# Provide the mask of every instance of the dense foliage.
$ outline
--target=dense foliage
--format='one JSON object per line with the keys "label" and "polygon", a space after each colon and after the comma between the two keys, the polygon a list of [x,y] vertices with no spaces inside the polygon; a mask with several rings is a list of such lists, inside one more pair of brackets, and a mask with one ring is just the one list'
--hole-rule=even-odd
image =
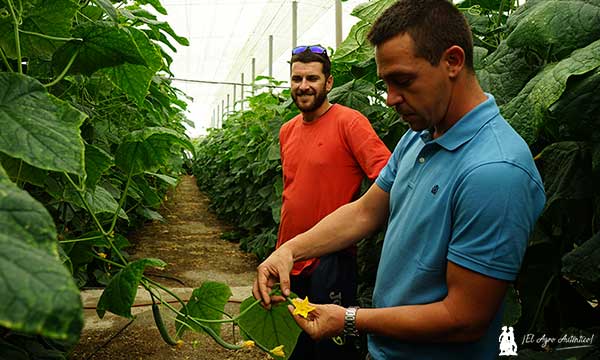
{"label": "dense foliage", "polygon": [[[529,144],[543,178],[548,201],[531,239],[520,276],[508,295],[504,324],[515,326],[517,336],[531,333],[557,337],[563,334],[597,334],[600,324],[598,300],[600,293],[600,195],[594,185],[600,181],[600,158],[598,113],[600,105],[600,0],[529,0],[520,6],[515,0],[467,0],[458,5],[469,20],[475,39],[475,64],[477,75],[484,89],[494,95],[504,116]],[[213,130],[198,147],[200,156],[195,169],[201,187],[211,194],[216,211],[233,220],[253,218],[258,191],[263,199],[260,218],[245,224],[242,233],[244,246],[262,258],[272,250],[276,234],[281,183],[276,151],[278,127],[297,112],[284,93],[278,95],[263,95],[255,100],[251,111],[231,113],[225,121],[223,129]],[[368,117],[388,146],[392,149],[404,130],[393,112],[384,107],[385,88],[377,79],[373,50],[364,39],[371,23],[395,0],[374,0],[359,6],[352,13],[360,19],[332,57],[335,86],[329,100],[356,108]],[[380,236],[363,242],[361,267],[365,288],[372,282],[381,240]],[[564,351],[556,356],[594,357],[599,354],[592,348],[582,348],[571,354]],[[270,176],[256,176],[253,167],[268,168]],[[536,358],[549,355],[525,351],[519,354]],[[247,126],[262,130],[245,133]],[[216,183],[227,178],[227,187]],[[551,350],[555,343],[543,350]]]}
{"label": "dense foliage", "polygon": [[128,316],[131,301],[123,292],[135,295],[140,278],[127,277],[146,266],[164,265],[158,260],[145,260],[130,267],[124,248],[129,245],[125,236],[131,227],[150,219],[162,219],[156,211],[168,187],[175,185],[182,166],[182,148],[194,151],[183,128],[185,104],[166,78],[171,60],[161,46],[173,48],[172,40],[186,46],[187,40],[176,35],[167,23],[159,21],[152,11],[165,12],[159,1],[138,0],[134,2],[57,0],[0,0],[0,295],[0,354],[10,359],[57,358],[77,342],[84,321],[78,286],[108,284],[109,289],[119,288],[119,292],[106,291],[98,307]]}

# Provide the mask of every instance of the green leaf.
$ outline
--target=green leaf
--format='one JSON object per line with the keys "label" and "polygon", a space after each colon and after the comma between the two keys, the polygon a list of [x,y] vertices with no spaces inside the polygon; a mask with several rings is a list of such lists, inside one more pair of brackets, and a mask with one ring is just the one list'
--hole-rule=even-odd
{"label": "green leaf", "polygon": [[169,185],[174,187],[175,186],[177,185],[179,180],[178,179],[167,175],[149,172],[146,172],[146,174],[152,176],[156,177]]}
{"label": "green leaf", "polygon": [[[31,0],[23,3],[22,23],[19,28],[26,31],[57,37],[67,38],[70,37],[70,32],[75,14],[78,9],[78,4],[70,0]],[[49,60],[51,56],[61,42],[44,38],[34,35],[20,33],[21,56],[32,58],[40,57]],[[4,18],[0,17],[0,45],[8,57],[16,60],[16,54],[14,28],[12,24],[12,17]]]}
{"label": "green leaf", "polygon": [[160,259],[145,258],[130,263],[113,277],[103,292],[97,305],[96,312],[101,319],[107,310],[117,315],[132,319],[131,309],[137,293],[137,289],[144,271],[147,266],[163,268],[167,264]]}
{"label": "green leaf", "polygon": [[48,172],[46,171],[32,166],[19,159],[18,160],[0,152],[0,165],[3,166],[9,177],[12,181],[18,183],[23,181],[40,187],[44,187]]}
{"label": "green leaf", "polygon": [[[296,345],[297,339],[302,331],[289,312],[287,306],[287,302],[282,302],[272,306],[270,310],[266,309],[259,305],[254,306],[238,319],[238,323],[245,339],[251,339],[262,345],[268,349],[272,349],[280,345],[284,345],[285,359],[288,359]],[[256,301],[253,297],[249,297],[243,301],[240,307],[240,312],[242,312]]]}
{"label": "green leaf", "polygon": [[80,74],[89,75],[102,68],[110,67],[120,65],[124,63],[143,65],[148,65],[131,32],[126,28],[116,26],[112,23],[99,21],[94,23],[86,22],[76,27],[73,31],[73,36],[79,38],[83,39],[83,41],[69,41],[59,48],[54,55],[53,62],[56,71],[62,71],[73,56],[77,57],[68,71],[72,74]]}
{"label": "green leaf", "polygon": [[600,231],[591,238],[581,245],[565,255],[562,260],[562,273],[567,276],[570,280],[575,280],[582,283],[585,289],[592,291],[597,299],[600,294],[600,267],[597,265],[600,264]]}
{"label": "green leaf", "polygon": [[521,316],[521,306],[519,302],[518,295],[513,285],[509,285],[505,297],[504,301],[505,307],[503,317],[502,324],[508,326],[513,326],[517,323]]}
{"label": "green leaf", "polygon": [[530,81],[526,85],[517,96],[501,108],[503,115],[528,143],[532,143],[536,138],[539,131],[544,122],[544,118],[550,106],[559,99],[566,87],[568,78],[574,75],[580,75],[591,71],[600,66],[600,39],[585,47],[575,51],[568,57],[555,64],[548,65]]}
{"label": "green leaf", "polygon": [[167,15],[167,13],[165,9],[161,4],[159,0],[136,0],[137,3],[142,4],[149,4],[153,6],[158,12],[164,15]]}
{"label": "green leaf", "polygon": [[[128,220],[128,217],[124,210],[119,208],[119,205],[113,197],[104,187],[98,185],[93,188],[87,188],[83,195],[93,214],[106,213],[114,214],[119,209],[119,211],[118,216],[123,219]],[[83,209],[87,210],[84,204],[74,188],[71,187],[66,190],[64,196],[65,200]]]}
{"label": "green leaf", "polygon": [[525,50],[521,49],[514,49],[508,46],[504,40],[494,52],[481,60],[478,60],[478,69],[476,72],[480,84],[485,91],[493,94],[499,106],[508,102],[521,91],[534,74],[538,71],[539,67],[537,60],[531,58]]}
{"label": "green leaf", "polygon": [[552,105],[548,109],[551,120],[545,124],[557,129],[555,131],[558,140],[563,139],[588,140],[595,142],[600,142],[600,133],[597,131],[590,131],[590,129],[596,129],[600,127],[600,117],[597,116],[600,111],[600,66],[591,74],[574,79],[575,77],[568,80],[567,87],[560,99]]}
{"label": "green leaf", "polygon": [[360,63],[368,60],[374,57],[374,50],[367,38],[367,34],[370,28],[370,24],[365,21],[360,21],[353,25],[348,36],[340,45],[332,56],[332,61],[339,63]]}
{"label": "green leaf", "polygon": [[506,27],[513,29],[506,39],[507,44],[513,48],[526,47],[534,51],[544,58],[552,61],[561,59],[570,54],[573,50],[583,47],[600,38],[600,3],[583,0],[571,0],[567,1],[557,0],[549,0],[535,2],[525,7],[510,17]]}
{"label": "green leaf", "polygon": [[395,0],[376,0],[374,1],[370,1],[359,5],[351,11],[351,15],[355,16],[362,20],[366,21],[372,25],[378,17],[389,7],[397,1]]}
{"label": "green leaf", "polygon": [[373,96],[376,92],[375,85],[367,81],[358,79],[357,80],[353,80],[341,86],[334,88],[329,94],[329,99],[334,103],[339,103],[357,110],[364,114],[367,113],[371,106],[369,98]]}
{"label": "green leaf", "polygon": [[[230,288],[226,284],[208,281],[204,283],[193,291],[192,295],[185,308],[182,309],[182,313],[197,318],[209,320],[219,320],[223,318],[225,305],[232,294]],[[177,333],[181,335],[186,330],[190,328],[180,322],[187,324],[196,331],[203,331],[199,326],[192,321],[182,316],[178,316],[176,324]],[[221,323],[206,323],[204,324],[214,330],[217,334],[221,333]]]}
{"label": "green leaf", "polygon": [[186,136],[167,128],[154,127],[136,131],[130,134],[119,147],[116,152],[116,162],[119,167],[127,173],[131,172],[135,175],[148,171],[154,171],[165,165],[170,156],[172,147],[175,145],[186,148],[191,151],[195,151],[192,145]]}
{"label": "green leaf", "polygon": [[140,191],[143,197],[144,204],[153,207],[157,207],[161,205],[162,200],[155,189],[150,186],[148,182],[144,177],[140,176],[135,176],[133,184],[136,189]]}
{"label": "green leaf", "polygon": [[138,105],[142,105],[147,94],[152,78],[155,74],[162,66],[162,60],[160,54],[155,46],[143,31],[133,28],[129,28],[132,38],[148,66],[131,64],[127,63],[105,69],[104,71],[109,77],[115,85],[125,92],[127,96],[136,101]]}
{"label": "green leaf", "polygon": [[9,181],[3,169],[0,166],[0,242],[0,325],[9,329],[30,334],[38,334],[49,338],[65,340],[73,345],[77,342],[83,325],[82,306],[78,290],[71,275],[60,261],[58,256],[55,227],[52,218],[44,207],[25,192]]}
{"label": "green leaf", "polygon": [[86,186],[89,188],[94,188],[103,173],[107,170],[114,165],[114,160],[112,156],[102,149],[94,145],[86,145],[85,152],[85,164],[87,177],[86,180]]}
{"label": "green leaf", "polygon": [[36,80],[27,76],[14,73],[0,73],[0,141],[0,151],[4,152],[12,157],[22,159],[29,164],[42,169],[71,173],[80,175],[84,175],[84,144],[79,132],[79,128],[85,118],[85,114],[75,109],[68,104],[48,94],[45,88]]}
{"label": "green leaf", "polygon": [[92,0],[94,3],[104,10],[104,11],[112,20],[116,22],[118,17],[116,8],[113,5],[109,0]]}

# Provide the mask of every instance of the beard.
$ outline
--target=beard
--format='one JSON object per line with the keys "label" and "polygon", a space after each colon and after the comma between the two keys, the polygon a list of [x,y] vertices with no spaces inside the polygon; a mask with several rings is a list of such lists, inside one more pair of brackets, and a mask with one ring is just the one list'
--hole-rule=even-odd
{"label": "beard", "polygon": [[[327,94],[325,86],[321,89],[316,91],[317,92],[312,93],[312,90],[306,91],[300,91],[292,92],[291,95],[294,102],[300,111],[304,113],[309,113],[314,111],[318,109],[325,101],[327,97]],[[303,95],[310,95],[314,96],[313,101],[308,103],[301,103],[297,98]]]}

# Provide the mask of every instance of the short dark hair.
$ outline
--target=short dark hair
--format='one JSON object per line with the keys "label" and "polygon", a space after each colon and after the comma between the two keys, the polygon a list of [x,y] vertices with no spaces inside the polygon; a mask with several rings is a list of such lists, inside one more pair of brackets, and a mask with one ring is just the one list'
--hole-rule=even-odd
{"label": "short dark hair", "polygon": [[444,51],[454,45],[460,46],[465,54],[465,67],[473,71],[473,40],[471,31],[467,21],[463,14],[448,0],[400,0],[385,10],[373,25],[368,35],[369,41],[375,46],[379,45],[393,37],[400,34],[408,33],[414,41],[416,56],[426,59],[434,66],[438,65]]}
{"label": "short dark hair", "polygon": [[327,54],[328,53],[318,54],[314,53],[309,50],[311,49],[307,49],[299,54],[292,55],[290,62],[290,67],[295,62],[309,63],[312,62],[318,62],[322,63],[323,71],[324,76],[325,74],[325,79],[329,78],[331,71],[331,62]]}

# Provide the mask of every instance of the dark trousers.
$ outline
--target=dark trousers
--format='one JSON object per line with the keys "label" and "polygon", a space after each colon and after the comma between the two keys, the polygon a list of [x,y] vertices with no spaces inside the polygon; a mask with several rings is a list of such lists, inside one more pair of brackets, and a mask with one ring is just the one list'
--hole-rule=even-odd
{"label": "dark trousers", "polygon": [[[356,257],[346,251],[343,251],[321,257],[318,266],[308,275],[291,276],[291,290],[303,299],[308,296],[310,302],[320,304],[336,304],[346,307],[356,304],[357,272]],[[359,355],[352,338],[346,337],[344,345],[338,345],[331,339],[326,339],[316,342],[309,337],[306,333],[302,332],[299,338],[294,351],[289,360],[359,360]]]}

